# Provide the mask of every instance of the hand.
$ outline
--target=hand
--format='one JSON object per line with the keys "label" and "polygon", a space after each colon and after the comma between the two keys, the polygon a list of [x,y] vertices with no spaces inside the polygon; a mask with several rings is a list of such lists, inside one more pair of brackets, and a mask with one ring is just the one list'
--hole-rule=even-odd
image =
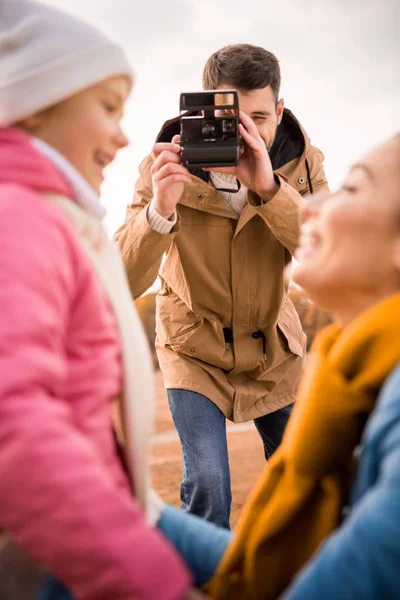
{"label": "hand", "polygon": [[182,596],[182,600],[201,600],[207,598],[207,596],[199,590],[194,588],[190,588],[192,589],[187,590],[183,597]]}
{"label": "hand", "polygon": [[234,174],[241,183],[249,189],[255,192],[263,199],[269,199],[278,191],[278,185],[275,180],[271,163],[264,141],[259,134],[256,126],[252,119],[242,111],[240,111],[240,118],[239,131],[245,143],[245,149],[236,167],[231,167],[211,169],[204,170],[223,172]]}
{"label": "hand", "polygon": [[156,158],[151,170],[152,176],[155,208],[160,215],[167,219],[173,215],[176,206],[182,197],[185,183],[190,183],[190,175],[188,171],[181,163],[181,149],[179,144],[180,136],[174,136],[171,143],[159,143],[155,144],[153,151]]}

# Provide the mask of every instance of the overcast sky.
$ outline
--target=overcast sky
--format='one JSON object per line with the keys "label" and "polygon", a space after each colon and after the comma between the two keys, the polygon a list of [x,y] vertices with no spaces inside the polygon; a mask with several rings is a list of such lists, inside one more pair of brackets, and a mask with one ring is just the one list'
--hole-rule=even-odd
{"label": "overcast sky", "polygon": [[350,164],[367,150],[400,129],[400,41],[400,0],[72,0],[46,0],[51,4],[84,18],[100,28],[124,47],[133,66],[136,83],[127,107],[124,126],[132,144],[121,152],[109,170],[103,189],[103,202],[108,212],[106,224],[111,234],[124,219],[125,208],[132,196],[138,163],[151,149],[155,137],[164,121],[178,115],[179,92],[200,90],[202,68],[209,55],[224,45],[235,43],[250,43],[262,46],[276,54],[281,63],[282,77],[281,97],[302,123],[312,140],[325,154],[325,168],[332,188],[338,185]]}

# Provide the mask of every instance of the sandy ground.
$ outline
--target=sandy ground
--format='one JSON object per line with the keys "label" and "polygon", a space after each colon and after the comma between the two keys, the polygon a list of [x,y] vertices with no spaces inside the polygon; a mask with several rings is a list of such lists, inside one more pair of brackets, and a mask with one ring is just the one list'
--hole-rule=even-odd
{"label": "sandy ground", "polygon": [[[181,455],[179,441],[171,417],[160,371],[156,371],[157,406],[156,411],[155,430],[153,440],[151,467],[154,487],[164,500],[179,507],[179,486],[181,479]],[[238,425],[228,424],[228,442],[230,461],[233,499],[232,503],[231,524],[234,528],[242,507],[252,487],[265,466],[265,462],[261,440],[253,424]]]}

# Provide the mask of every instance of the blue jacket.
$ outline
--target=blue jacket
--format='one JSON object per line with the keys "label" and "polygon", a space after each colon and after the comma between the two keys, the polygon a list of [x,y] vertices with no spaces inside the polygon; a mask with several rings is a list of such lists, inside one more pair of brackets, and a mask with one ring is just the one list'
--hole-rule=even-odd
{"label": "blue jacket", "polygon": [[362,440],[360,457],[351,499],[350,514],[340,527],[329,537],[317,554],[300,573],[281,598],[283,600],[400,600],[400,366],[398,366],[387,381],[380,394],[377,405],[368,422]]}

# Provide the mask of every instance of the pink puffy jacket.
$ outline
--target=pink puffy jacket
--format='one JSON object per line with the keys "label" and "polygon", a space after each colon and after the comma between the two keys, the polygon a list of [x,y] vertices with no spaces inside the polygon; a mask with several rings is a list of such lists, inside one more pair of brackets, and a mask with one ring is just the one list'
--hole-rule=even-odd
{"label": "pink puffy jacket", "polygon": [[40,194],[50,192],[73,198],[70,188],[52,164],[35,151],[26,135],[16,129],[0,129],[0,525],[25,552],[48,567],[80,600],[179,600],[189,584],[189,577],[179,558],[158,532],[147,525],[129,489],[128,481],[117,454],[111,423],[111,401],[119,394],[121,386],[121,359],[116,324],[104,291],[72,227],[63,214]]}

